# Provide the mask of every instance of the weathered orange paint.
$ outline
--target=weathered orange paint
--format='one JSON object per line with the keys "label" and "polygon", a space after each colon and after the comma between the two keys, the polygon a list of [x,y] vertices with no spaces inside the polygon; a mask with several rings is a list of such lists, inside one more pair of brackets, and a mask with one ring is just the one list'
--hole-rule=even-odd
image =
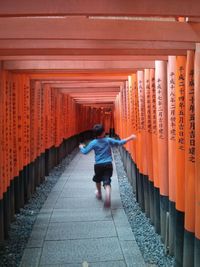
{"label": "weathered orange paint", "polygon": [[178,56],[176,60],[176,164],[177,162],[176,169],[176,206],[177,210],[184,212],[185,208],[185,75],[186,61],[186,57],[184,56]]}
{"label": "weathered orange paint", "polygon": [[187,56],[186,69],[185,92],[185,178],[186,176],[185,183],[185,229],[191,232],[195,233],[195,106],[194,83],[194,51],[188,51]]}

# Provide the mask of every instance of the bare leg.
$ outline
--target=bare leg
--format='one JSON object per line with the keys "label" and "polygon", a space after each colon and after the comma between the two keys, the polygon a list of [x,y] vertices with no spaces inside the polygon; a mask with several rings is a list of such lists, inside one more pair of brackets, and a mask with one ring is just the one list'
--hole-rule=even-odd
{"label": "bare leg", "polygon": [[97,188],[96,192],[96,196],[99,200],[100,199],[102,198],[101,189],[101,183],[96,183],[96,190]]}
{"label": "bare leg", "polygon": [[104,206],[106,207],[110,207],[111,201],[111,186],[109,185],[105,185],[106,195],[105,202]]}

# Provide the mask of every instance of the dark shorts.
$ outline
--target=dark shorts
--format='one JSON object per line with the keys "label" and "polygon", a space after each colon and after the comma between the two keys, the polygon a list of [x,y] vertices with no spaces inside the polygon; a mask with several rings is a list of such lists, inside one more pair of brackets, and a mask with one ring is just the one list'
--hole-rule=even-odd
{"label": "dark shorts", "polygon": [[111,183],[111,177],[113,173],[113,168],[112,163],[103,163],[101,164],[95,164],[94,166],[94,170],[95,174],[93,178],[93,181],[97,183],[103,182],[103,186],[108,185],[112,184]]}

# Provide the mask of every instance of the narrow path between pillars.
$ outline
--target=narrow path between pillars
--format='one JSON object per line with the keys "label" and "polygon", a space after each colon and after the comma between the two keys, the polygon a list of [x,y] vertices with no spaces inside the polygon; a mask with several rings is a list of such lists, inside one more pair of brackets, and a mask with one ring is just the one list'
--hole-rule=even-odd
{"label": "narrow path between pillars", "polygon": [[32,233],[23,255],[20,267],[41,266],[50,266],[90,266],[95,267],[100,266],[104,267],[145,266],[144,262],[122,206],[119,191],[117,176],[115,166],[112,181],[112,203],[110,209],[104,209],[103,205],[104,195],[103,189],[103,200],[97,200],[94,193],[95,189],[95,185],[92,181],[93,171],[93,152],[85,156],[78,153],[65,170],[52,190],[41,210],[34,225]]}

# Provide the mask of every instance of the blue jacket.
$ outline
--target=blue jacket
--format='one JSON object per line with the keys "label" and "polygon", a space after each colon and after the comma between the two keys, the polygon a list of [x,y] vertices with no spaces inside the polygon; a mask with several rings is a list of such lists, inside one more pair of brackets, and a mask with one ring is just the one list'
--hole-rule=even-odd
{"label": "blue jacket", "polygon": [[92,141],[85,147],[80,149],[80,150],[83,154],[87,154],[88,153],[92,150],[94,150],[95,154],[95,163],[98,164],[103,163],[107,163],[112,162],[112,159],[111,146],[116,145],[122,145],[126,143],[126,141],[124,140],[116,140],[112,138],[97,138]]}

